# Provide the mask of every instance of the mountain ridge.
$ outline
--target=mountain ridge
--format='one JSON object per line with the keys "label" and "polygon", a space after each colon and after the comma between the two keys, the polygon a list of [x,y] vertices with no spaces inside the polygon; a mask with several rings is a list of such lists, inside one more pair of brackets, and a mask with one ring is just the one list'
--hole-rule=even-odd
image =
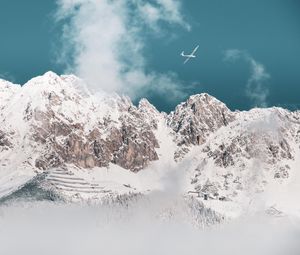
{"label": "mountain ridge", "polygon": [[300,113],[275,107],[262,109],[256,108],[246,111],[231,111],[225,104],[206,93],[192,95],[168,114],[159,111],[146,99],[142,99],[136,107],[128,97],[103,93],[92,94],[82,80],[73,75],[57,75],[51,71],[43,75],[32,79],[22,86],[0,80],[0,119],[3,124],[0,128],[0,190],[1,198],[11,194],[27,182],[39,174],[45,173],[49,175],[42,185],[68,198],[96,199],[103,196],[160,189],[164,186],[165,175],[175,171],[184,172],[182,193],[194,196],[201,200],[209,198],[208,205],[222,213],[228,205],[231,211],[241,211],[241,201],[249,201],[272,186],[277,187],[286,187],[298,177],[297,166],[300,161]]}

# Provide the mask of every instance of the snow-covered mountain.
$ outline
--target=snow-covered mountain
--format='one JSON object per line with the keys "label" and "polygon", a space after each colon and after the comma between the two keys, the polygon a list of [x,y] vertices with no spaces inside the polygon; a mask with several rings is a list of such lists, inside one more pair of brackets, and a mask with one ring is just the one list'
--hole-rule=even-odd
{"label": "snow-covered mountain", "polygon": [[253,109],[249,111],[232,111],[224,104],[208,94],[193,95],[187,101],[179,104],[171,114],[161,113],[144,98],[135,106],[127,97],[102,93],[90,93],[83,81],[72,75],[59,76],[50,71],[20,86],[0,79],[0,195],[3,199],[21,191],[34,183],[39,188],[50,194],[70,200],[80,199],[98,201],[104,198],[126,195],[145,194],[158,190],[163,190],[171,194],[181,194],[201,202],[218,213],[229,216],[239,215],[244,211],[263,209],[275,214],[288,213],[300,214],[299,194],[300,190],[300,112],[291,112],[281,108]]}

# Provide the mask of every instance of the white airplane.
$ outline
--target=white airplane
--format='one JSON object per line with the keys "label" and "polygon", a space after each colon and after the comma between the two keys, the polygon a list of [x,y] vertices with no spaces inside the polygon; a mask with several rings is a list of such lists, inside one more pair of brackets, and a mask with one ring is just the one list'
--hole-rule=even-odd
{"label": "white airplane", "polygon": [[182,57],[186,57],[187,58],[184,62],[185,65],[191,58],[196,58],[196,56],[194,55],[196,52],[199,46],[198,44],[194,50],[193,50],[191,54],[185,55],[183,50],[181,54]]}

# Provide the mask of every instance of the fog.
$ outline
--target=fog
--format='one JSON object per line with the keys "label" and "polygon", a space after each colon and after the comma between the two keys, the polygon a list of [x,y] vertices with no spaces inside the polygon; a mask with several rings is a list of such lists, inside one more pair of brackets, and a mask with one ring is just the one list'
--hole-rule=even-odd
{"label": "fog", "polygon": [[50,255],[70,254],[74,255],[93,254],[129,254],[134,255],[149,254],[189,254],[232,255],[237,254],[250,255],[300,255],[300,223],[298,219],[288,218],[271,218],[263,214],[259,214],[249,217],[245,216],[239,219],[231,220],[208,227],[198,227],[191,221],[186,221],[184,217],[179,216],[180,210],[170,210],[167,217],[161,217],[161,212],[155,205],[152,210],[152,199],[147,202],[139,202],[138,198],[134,203],[125,205],[119,204],[93,205],[52,203],[48,202],[14,202],[0,206],[0,254],[28,254],[32,255],[39,254]]}

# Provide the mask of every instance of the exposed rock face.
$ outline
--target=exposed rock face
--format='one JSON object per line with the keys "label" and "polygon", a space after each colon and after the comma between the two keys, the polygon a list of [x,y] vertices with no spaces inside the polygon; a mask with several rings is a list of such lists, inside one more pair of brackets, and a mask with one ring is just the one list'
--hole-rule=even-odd
{"label": "exposed rock face", "polygon": [[6,149],[8,147],[12,146],[12,145],[7,136],[4,132],[0,130],[0,150]]}
{"label": "exposed rock face", "polygon": [[[0,118],[20,136],[16,137],[16,144],[22,144],[30,140],[30,149],[38,148],[41,149],[32,165],[44,170],[66,164],[73,164],[83,168],[88,168],[108,166],[110,162],[130,170],[137,171],[147,166],[151,161],[158,160],[156,150],[159,146],[153,131],[156,129],[155,120],[149,121],[148,111],[156,111],[155,114],[161,115],[146,100],[142,101],[139,108],[135,107],[128,98],[116,96],[103,96],[106,98],[93,98],[84,88],[79,79],[73,76],[58,76],[53,73],[49,72],[28,82],[22,89],[14,89],[13,84],[2,82],[0,88],[2,92],[1,97],[2,109]],[[12,145],[7,138],[7,134],[1,131],[0,136],[0,146],[4,148]],[[5,108],[12,108],[5,112]]]}
{"label": "exposed rock face", "polygon": [[234,115],[224,104],[213,97],[205,93],[192,96],[185,102],[177,106],[174,112],[171,113],[168,117],[168,123],[172,128],[175,132],[179,134],[177,138],[179,147],[181,145],[198,145],[203,144],[206,140],[207,136],[214,132],[223,126],[227,126],[230,122],[234,120]]}
{"label": "exposed rock face", "polygon": [[[81,115],[82,108],[78,107],[78,111],[68,119],[63,112],[56,111],[56,107],[63,107],[62,103],[68,101],[71,105],[73,102],[78,103],[86,99],[77,94],[71,95],[66,95],[65,90],[61,95],[52,91],[49,93],[43,91],[42,96],[46,98],[45,105],[45,110],[32,109],[30,105],[27,106],[24,115],[24,120],[28,121],[33,120],[30,124],[32,128],[32,138],[35,142],[43,145],[47,148],[40,157],[36,160],[35,164],[38,168],[47,169],[65,164],[73,164],[83,168],[104,167],[111,163],[116,164],[124,168],[134,171],[138,171],[148,165],[150,161],[159,160],[155,149],[159,147],[155,136],[153,133],[155,126],[152,122],[148,123],[145,119],[144,108],[138,109],[131,103],[129,99],[118,97],[115,103],[118,116],[114,119],[110,118],[113,112],[108,112],[107,116],[102,117],[97,115],[85,120],[94,122],[87,130],[85,121],[80,122],[75,118]],[[93,105],[93,112],[102,109],[94,109],[98,106]],[[108,105],[108,110],[112,111],[112,109]]]}
{"label": "exposed rock face", "polygon": [[176,134],[176,141],[179,148],[175,155],[175,159],[181,158],[189,151],[188,147],[191,145],[201,145],[206,142],[208,136],[213,133],[221,127],[226,126],[235,119],[234,113],[231,112],[224,104],[208,94],[205,93],[192,96],[185,102],[177,106],[174,112],[171,112],[168,118],[168,124]]}
{"label": "exposed rock face", "polygon": [[240,112],[236,113],[236,119],[229,123],[227,127],[221,128],[211,135],[204,145],[196,151],[199,157],[205,159],[195,164],[195,173],[191,181],[191,183],[199,194],[206,194],[212,198],[227,201],[236,199],[241,192],[247,190],[248,193],[257,193],[261,192],[271,183],[282,183],[288,180],[290,175],[295,175],[295,168],[291,167],[295,161],[299,163],[299,142],[297,138],[298,129],[300,126],[291,116],[291,112],[278,108],[270,109],[254,109],[248,112]]}
{"label": "exposed rock face", "polygon": [[117,148],[113,149],[113,158],[112,162],[117,164],[127,169],[130,169],[134,171],[137,171],[145,167],[149,162],[154,160],[158,160],[158,157],[155,148],[158,148],[158,143],[152,131],[151,130],[150,126],[146,125],[141,127],[136,127],[130,126],[129,127],[125,120],[122,124],[121,130],[115,135],[118,137],[109,136],[107,142],[108,143],[113,140],[119,141]]}

